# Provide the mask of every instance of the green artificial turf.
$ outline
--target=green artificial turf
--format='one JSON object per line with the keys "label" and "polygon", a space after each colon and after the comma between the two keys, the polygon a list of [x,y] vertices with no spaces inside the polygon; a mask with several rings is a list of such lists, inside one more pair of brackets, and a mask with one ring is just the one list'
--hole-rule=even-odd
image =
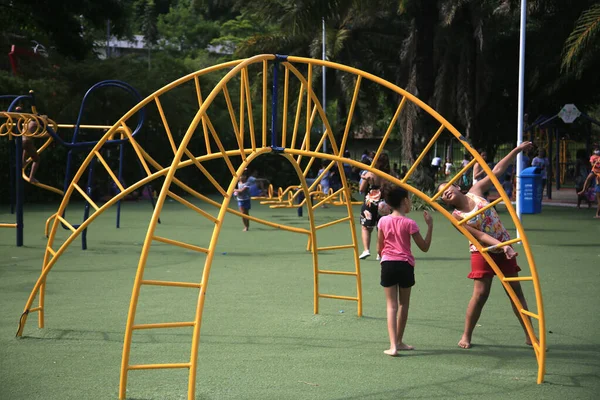
{"label": "green artificial turf", "polygon": [[[417,260],[416,277],[405,341],[417,349],[392,359],[381,352],[388,347],[384,293],[379,285],[379,266],[373,257],[362,262],[364,316],[358,319],[356,302],[322,299],[319,314],[313,315],[313,279],[311,254],[305,251],[307,237],[251,223],[251,232],[243,233],[239,217],[227,215],[208,284],[199,352],[196,399],[434,399],[438,398],[593,399],[600,393],[600,321],[598,317],[600,276],[600,224],[588,210],[545,207],[541,215],[524,215],[524,224],[536,259],[544,297],[548,337],[547,372],[544,385],[536,385],[537,364],[532,350],[524,345],[523,334],[499,283],[495,284],[474,336],[474,348],[462,351],[456,344],[462,332],[465,310],[472,291],[467,242],[442,216],[436,214],[432,248],[426,255],[413,248]],[[45,219],[56,210],[54,205],[26,205],[25,247],[16,248],[14,229],[0,229],[0,400],[117,399],[123,337],[133,280],[151,212],[150,204],[124,203],[120,230],[114,227],[114,207],[90,226],[87,251],[81,251],[79,238],[61,258],[47,279],[46,328],[37,329],[37,314],[30,315],[22,339],[14,338],[20,315],[41,268],[46,239],[42,236]],[[136,323],[192,321],[197,297],[197,290],[143,286]],[[130,363],[188,362],[192,328],[135,331]],[[206,255],[156,242],[150,253],[145,278],[199,282]],[[187,370],[130,371],[128,389],[128,399],[187,399]],[[213,225],[177,203],[166,203],[157,235],[208,247]],[[252,215],[298,227],[308,227],[307,218],[298,218],[294,209],[270,209],[253,201]],[[356,291],[354,278],[346,276],[321,276],[321,290],[325,293],[354,296]],[[323,269],[353,270],[351,250],[321,252],[318,259]],[[348,223],[326,228],[318,233],[319,246],[350,244]],[[345,216],[343,206],[317,210],[318,224]],[[82,215],[76,205],[66,215],[74,222]],[[532,284],[524,283],[525,293],[534,309]],[[1,222],[11,222],[5,206],[0,213]],[[420,212],[411,215],[425,229]],[[503,218],[507,226],[513,226],[504,211]],[[64,240],[68,232],[60,231],[58,237]],[[527,274],[525,257],[519,258]]]}

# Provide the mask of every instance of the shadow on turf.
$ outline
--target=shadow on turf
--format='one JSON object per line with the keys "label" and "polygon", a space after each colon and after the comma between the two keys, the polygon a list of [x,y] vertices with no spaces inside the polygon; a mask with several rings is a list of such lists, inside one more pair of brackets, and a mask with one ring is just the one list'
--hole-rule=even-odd
{"label": "shadow on turf", "polygon": [[[385,390],[372,393],[363,393],[353,396],[338,397],[337,400],[373,399],[397,399],[401,393],[401,398],[423,398],[422,389],[426,386],[452,387],[453,392],[437,395],[431,394],[426,398],[455,398],[474,395],[472,386],[463,384],[473,380],[473,384],[488,386],[481,395],[488,396],[510,396],[532,387],[535,383],[535,376],[531,375],[484,382],[485,376],[492,376],[498,371],[508,371],[516,359],[532,358],[532,350],[524,345],[475,344],[471,350],[465,350],[457,347],[428,349],[419,347],[414,351],[402,352],[400,358],[382,357],[394,362],[408,361],[412,358],[450,356],[468,362],[469,358],[491,357],[495,359],[486,369],[475,375],[471,374],[449,380],[419,384],[414,382],[408,387],[403,387],[400,394],[400,389]],[[344,340],[340,342],[339,338],[312,338],[288,336],[214,335],[203,335],[204,343],[213,345],[225,342],[240,345],[249,344],[263,346],[279,345],[290,350],[290,344],[297,346],[320,347],[347,349],[354,347],[369,346],[377,349],[385,347],[385,343],[374,343],[368,340]],[[591,345],[556,345],[551,347],[550,359],[564,359],[570,362],[578,361],[588,366],[596,367],[599,360],[597,346]],[[67,329],[63,330],[52,330],[53,336],[39,337],[25,337],[22,339],[50,340],[101,340],[111,342],[122,342],[122,332],[118,332]],[[587,387],[590,380],[600,380],[599,374],[584,374],[574,375],[554,372],[547,374],[544,384],[548,385],[574,387]],[[164,335],[144,335],[133,341],[139,343],[164,343]],[[522,385],[511,390],[506,387],[513,379]],[[454,383],[462,382],[466,392],[461,392]],[[150,400],[143,397],[126,397],[130,400]],[[168,336],[185,336],[185,344],[189,339],[189,335],[169,334]],[[332,345],[321,343],[328,340],[332,341]],[[303,350],[299,348],[290,352]],[[418,392],[411,394],[413,390]]]}

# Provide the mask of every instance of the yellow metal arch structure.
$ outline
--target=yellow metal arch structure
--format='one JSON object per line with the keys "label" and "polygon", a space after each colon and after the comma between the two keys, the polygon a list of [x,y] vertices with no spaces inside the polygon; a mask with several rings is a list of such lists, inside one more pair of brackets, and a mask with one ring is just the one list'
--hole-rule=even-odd
{"label": "yellow metal arch structure", "polygon": [[[368,170],[404,188],[429,203],[474,244],[493,268],[519,311],[532,341],[538,365],[537,383],[543,382],[545,359],[545,329],[541,290],[533,258],[525,233],[505,192],[485,162],[454,127],[436,112],[413,95],[378,77],[350,67],[330,62],[290,56],[260,55],[250,58],[228,62],[198,71],[169,84],[148,97],[122,117],[104,136],[86,158],[69,187],[53,221],[41,273],[29,297],[20,320],[17,336],[22,334],[29,313],[37,311],[39,327],[43,327],[45,286],[47,275],[70,244],[100,214],[119,200],[148,182],[160,178],[164,180],[143,246],[134,283],[125,332],[121,370],[119,397],[125,399],[129,371],[165,368],[188,368],[188,399],[195,399],[197,359],[204,302],[214,253],[226,212],[242,216],[238,211],[229,208],[231,197],[242,172],[255,158],[267,153],[278,153],[288,160],[297,173],[300,190],[290,195],[292,201],[300,192],[304,193],[310,221],[310,229],[280,225],[250,216],[250,220],[285,230],[307,235],[312,253],[314,278],[314,312],[319,313],[319,299],[326,298],[357,301],[357,315],[362,315],[361,275],[350,189],[346,184],[343,163]],[[490,205],[505,204],[517,229],[518,237],[503,244],[522,242],[531,275],[514,278],[506,278],[488,254],[489,248],[484,248],[463,226],[467,219],[458,221],[435,201],[444,190],[430,196],[409,185],[408,180],[443,133],[459,140],[474,159],[447,184],[453,184],[477,162],[481,164],[502,196]],[[99,208],[77,184],[89,163],[95,158],[111,173],[98,150],[119,129],[123,130],[147,173],[147,177],[130,186]],[[363,81],[399,96],[397,106],[370,166],[343,157]],[[429,114],[439,127],[402,180],[374,168],[375,162],[381,155],[403,109],[409,102]],[[130,364],[131,341],[135,331],[144,329],[193,327],[189,361],[173,364]],[[141,287],[148,285],[176,287],[197,291],[198,297],[194,320],[181,322],[136,324],[136,314]],[[145,277],[145,266],[155,241],[207,254],[200,282],[181,282],[150,280]],[[354,79],[355,87],[343,132],[335,132],[313,89],[313,67],[325,66]],[[155,235],[157,223],[167,197],[183,204],[214,224],[211,241],[205,247]],[[141,108],[157,107],[173,156],[170,166],[161,165],[136,142],[125,122]],[[160,98],[173,89],[187,84],[194,88],[198,102],[198,109],[180,143],[175,143]],[[224,101],[231,119],[231,134],[235,139],[235,147],[226,150],[207,113],[218,96]],[[319,289],[319,276],[323,274],[350,276],[356,280],[356,294],[351,296],[323,294]],[[223,199],[220,203],[193,189],[177,176],[178,171],[193,166],[208,179]],[[352,249],[355,265],[352,271],[322,270],[319,265],[319,252]],[[74,193],[79,193],[96,211],[77,229],[61,216]],[[318,247],[317,232],[337,223],[349,223],[353,243],[338,246]],[[335,198],[346,203],[348,217],[317,226],[314,221],[314,211],[322,204]],[[516,280],[533,282],[537,311],[525,310],[509,284]],[[339,191],[312,197],[325,173],[336,167],[344,186]],[[222,160],[231,175],[228,185],[222,186],[205,167],[206,161]],[[204,99],[200,84],[203,75],[220,73],[222,77]],[[326,160],[325,170],[311,185],[307,185],[307,176],[316,159]],[[175,186],[205,204],[218,210],[216,216],[173,192]],[[261,128],[255,130],[252,99],[261,101]],[[73,231],[62,243],[55,243],[57,228],[62,223]],[[206,151],[201,155],[192,154],[189,144],[193,137],[199,140]],[[311,141],[311,129],[320,120],[325,128],[316,141]],[[251,76],[261,76],[258,86],[263,88],[252,93]],[[269,143],[267,123],[267,111],[271,115],[273,134]],[[267,89],[269,77],[273,79],[275,89],[271,95]],[[332,151],[324,154],[321,146],[326,139]],[[231,88],[239,90],[239,102],[230,95]],[[538,339],[530,319],[538,320]],[[256,75],[249,74],[250,68],[259,68]],[[280,105],[276,100],[279,94],[283,99]],[[282,124],[277,124],[277,116],[282,117]],[[40,302],[33,308],[36,297]],[[116,184],[120,184],[112,174]]]}

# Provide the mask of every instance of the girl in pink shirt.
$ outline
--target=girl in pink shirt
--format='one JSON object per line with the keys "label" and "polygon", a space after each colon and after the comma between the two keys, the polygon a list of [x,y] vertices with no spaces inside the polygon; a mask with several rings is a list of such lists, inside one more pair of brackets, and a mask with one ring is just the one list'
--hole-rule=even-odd
{"label": "girl in pink shirt", "polygon": [[413,350],[414,346],[409,346],[402,341],[407,320],[411,288],[415,284],[414,273],[415,261],[411,251],[411,237],[423,252],[427,252],[431,244],[433,221],[429,213],[425,210],[424,218],[428,228],[425,240],[421,235],[416,222],[405,216],[411,209],[412,203],[407,191],[399,187],[395,187],[387,193],[386,202],[393,210],[391,214],[380,218],[378,225],[378,250],[381,255],[381,284],[384,288],[387,302],[387,323],[390,342],[390,348],[383,353],[392,356],[398,356],[398,350]]}

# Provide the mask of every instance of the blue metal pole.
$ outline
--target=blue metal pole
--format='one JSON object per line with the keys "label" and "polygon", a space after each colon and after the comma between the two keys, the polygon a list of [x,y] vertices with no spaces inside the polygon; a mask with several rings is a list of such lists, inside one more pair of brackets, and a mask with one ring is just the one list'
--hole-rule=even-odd
{"label": "blue metal pole", "polygon": [[15,171],[16,195],[16,220],[17,228],[16,242],[18,247],[23,246],[24,229],[23,214],[24,190],[24,186],[21,173],[22,169],[22,155],[23,151],[22,140],[22,136],[15,137],[16,166]]}
{"label": "blue metal pole", "polygon": [[16,162],[15,153],[15,148],[11,145],[9,145],[9,193],[10,211],[11,215],[15,213],[15,202],[16,170],[15,166]]}
{"label": "blue metal pole", "polygon": [[273,148],[277,147],[276,136],[277,110],[278,78],[279,60],[278,62],[277,58],[274,63],[273,70],[273,75],[272,98],[272,107],[271,130],[272,142],[271,145]]}
{"label": "blue metal pole", "polygon": [[[92,188],[94,169],[96,162],[95,156],[91,161],[88,170],[88,179],[86,192],[89,197],[92,198]],[[87,228],[82,231],[82,250],[87,250]],[[83,223],[87,220],[89,216],[90,204],[86,201],[84,212]]]}

